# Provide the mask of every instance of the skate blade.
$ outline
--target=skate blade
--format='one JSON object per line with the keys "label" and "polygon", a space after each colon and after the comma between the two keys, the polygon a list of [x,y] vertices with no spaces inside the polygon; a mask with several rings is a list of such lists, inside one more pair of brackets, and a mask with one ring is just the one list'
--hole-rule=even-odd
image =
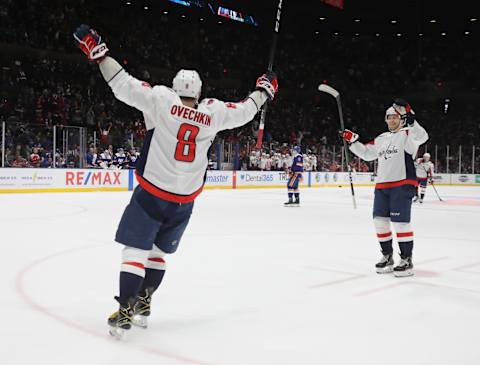
{"label": "skate blade", "polygon": [[126,337],[126,330],[121,328],[117,327],[110,326],[109,330],[109,334],[117,340],[120,341],[120,340],[124,340]]}
{"label": "skate blade", "polygon": [[385,274],[393,272],[393,266],[388,266],[384,268],[376,268],[376,272],[379,274]]}
{"label": "skate blade", "polygon": [[403,271],[394,271],[394,276],[397,277],[404,277],[413,276],[414,274],[413,270],[407,270]]}
{"label": "skate blade", "polygon": [[134,315],[132,319],[132,324],[139,327],[143,328],[147,328],[148,326],[148,316],[140,315]]}

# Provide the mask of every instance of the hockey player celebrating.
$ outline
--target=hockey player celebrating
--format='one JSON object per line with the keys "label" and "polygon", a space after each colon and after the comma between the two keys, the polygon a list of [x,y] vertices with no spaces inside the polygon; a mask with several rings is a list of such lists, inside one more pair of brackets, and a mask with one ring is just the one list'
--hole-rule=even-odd
{"label": "hockey player celebrating", "polygon": [[180,70],[174,78],[172,88],[161,86],[152,87],[128,74],[116,60],[105,55],[108,51],[107,45],[97,32],[86,25],[81,25],[73,35],[78,47],[85,53],[89,60],[97,62],[101,73],[117,99],[142,111],[147,131],[142,152],[136,164],[136,175],[139,183],[132,196],[130,203],[125,209],[117,230],[115,241],[123,245],[119,296],[115,298],[119,304],[119,310],[112,314],[108,320],[111,334],[120,338],[132,326],[134,316],[140,325],[146,326],[146,318],[150,313],[150,303],[152,295],[161,284],[165,271],[165,255],[175,253],[190,218],[195,198],[201,193],[208,164],[207,152],[218,131],[242,126],[252,120],[267,99],[273,100],[278,88],[276,76],[270,72],[259,77],[256,83],[256,89],[240,103],[228,103],[215,99],[199,100],[203,83],[195,70]]}
{"label": "hockey player celebrating", "polygon": [[[413,275],[412,253],[413,247],[413,231],[410,224],[411,216],[411,205],[417,183],[413,158],[416,154],[419,146],[428,140],[428,135],[424,128],[415,120],[415,116],[408,103],[402,99],[396,99],[392,107],[387,108],[385,118],[389,131],[381,134],[368,144],[358,142],[359,135],[349,130],[342,131],[341,135],[350,145],[349,149],[358,156],[367,161],[379,160],[376,181],[373,212],[373,219],[383,256],[376,266],[377,273],[393,272],[397,276],[408,276]],[[399,245],[401,259],[398,265],[394,267],[392,242],[391,221],[396,232],[397,241]]]}
{"label": "hockey player celebrating", "polygon": [[[434,164],[430,160],[430,153],[424,153],[422,158],[417,159],[415,163],[417,179],[418,181],[418,185],[416,191],[415,197],[412,202],[417,202],[422,203],[426,192],[427,182],[433,182]],[[420,197],[418,195],[420,189]]]}
{"label": "hockey player celebrating", "polygon": [[[303,164],[303,157],[301,153],[301,149],[299,146],[295,146],[292,151],[293,159],[292,165],[289,170],[289,179],[287,183],[288,195],[288,201],[283,204],[286,206],[299,206],[300,202],[299,184],[302,180]],[[293,196],[295,196],[295,200],[293,200]]]}

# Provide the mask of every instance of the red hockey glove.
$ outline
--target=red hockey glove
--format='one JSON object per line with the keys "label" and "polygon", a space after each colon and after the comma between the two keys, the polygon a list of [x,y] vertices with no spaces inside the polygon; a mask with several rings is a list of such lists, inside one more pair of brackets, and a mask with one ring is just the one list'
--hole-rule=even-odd
{"label": "red hockey glove", "polygon": [[93,29],[92,29],[87,25],[83,24],[79,26],[73,34],[73,36],[78,47],[83,51],[90,61],[99,61],[104,58],[109,49],[107,47],[101,36]]}
{"label": "red hockey glove", "polygon": [[359,137],[359,135],[347,129],[344,130],[339,132],[341,138],[342,138],[347,142],[351,144],[357,141]]}
{"label": "red hockey glove", "polygon": [[277,93],[278,89],[278,82],[276,74],[270,71],[269,71],[258,78],[256,82],[256,89],[259,90],[266,92],[267,95],[270,100],[273,100],[276,93]]}

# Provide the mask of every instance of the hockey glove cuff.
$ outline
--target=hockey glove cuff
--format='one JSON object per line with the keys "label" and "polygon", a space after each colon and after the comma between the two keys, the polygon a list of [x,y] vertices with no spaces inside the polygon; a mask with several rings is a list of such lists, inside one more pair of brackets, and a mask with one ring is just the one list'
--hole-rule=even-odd
{"label": "hockey glove cuff", "polygon": [[276,74],[270,71],[269,71],[258,78],[256,82],[256,89],[259,90],[264,91],[267,95],[270,100],[273,100],[278,90],[278,82]]}
{"label": "hockey glove cuff", "polygon": [[344,130],[339,132],[341,138],[342,138],[347,142],[350,144],[351,144],[357,141],[359,137],[359,135],[347,129]]}

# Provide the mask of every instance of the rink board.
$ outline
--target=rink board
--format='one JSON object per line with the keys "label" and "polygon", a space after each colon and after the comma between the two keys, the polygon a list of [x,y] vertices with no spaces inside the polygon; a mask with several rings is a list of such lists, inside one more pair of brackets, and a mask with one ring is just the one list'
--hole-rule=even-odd
{"label": "rink board", "polygon": [[[131,191],[138,184],[132,170],[71,169],[0,168],[0,193],[62,192],[124,191]],[[205,189],[240,189],[263,188],[285,188],[288,181],[288,174],[282,171],[207,171]],[[318,187],[340,187],[349,186],[350,182],[348,173],[340,172],[305,172],[300,183],[300,188]],[[467,186],[480,186],[480,174],[436,174],[434,178],[435,184],[440,185]],[[352,173],[352,180],[355,186],[373,186],[375,182],[375,176],[371,173]]]}

